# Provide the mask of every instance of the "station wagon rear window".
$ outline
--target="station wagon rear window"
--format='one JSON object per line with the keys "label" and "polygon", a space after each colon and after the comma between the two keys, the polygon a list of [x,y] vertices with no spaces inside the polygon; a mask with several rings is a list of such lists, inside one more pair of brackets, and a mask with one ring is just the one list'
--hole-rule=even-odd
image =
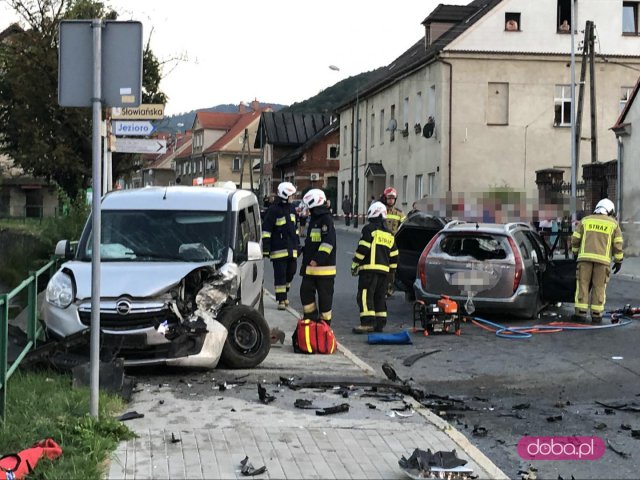
{"label": "station wagon rear window", "polygon": [[499,235],[483,234],[468,234],[448,234],[444,236],[437,247],[439,251],[452,257],[472,257],[480,261],[491,260],[499,260],[506,259],[508,255],[509,247],[507,238]]}

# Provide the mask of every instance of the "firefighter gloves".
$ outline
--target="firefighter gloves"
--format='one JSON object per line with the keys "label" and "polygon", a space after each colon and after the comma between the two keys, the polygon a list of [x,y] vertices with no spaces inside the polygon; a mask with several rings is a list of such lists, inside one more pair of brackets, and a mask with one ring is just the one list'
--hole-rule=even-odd
{"label": "firefighter gloves", "polygon": [[622,264],[621,262],[615,262],[612,268],[613,273],[616,274],[620,271]]}

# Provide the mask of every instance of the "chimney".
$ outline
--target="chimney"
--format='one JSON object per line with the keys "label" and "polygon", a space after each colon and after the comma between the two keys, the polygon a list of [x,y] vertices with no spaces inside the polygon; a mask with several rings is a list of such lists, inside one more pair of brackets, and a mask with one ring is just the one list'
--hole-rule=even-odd
{"label": "chimney", "polygon": [[256,100],[258,99],[254,99],[251,103],[251,107],[254,112],[258,110],[260,107],[260,103]]}
{"label": "chimney", "polygon": [[246,113],[246,107],[244,103],[244,102],[241,101],[239,105],[239,113],[242,114]]}

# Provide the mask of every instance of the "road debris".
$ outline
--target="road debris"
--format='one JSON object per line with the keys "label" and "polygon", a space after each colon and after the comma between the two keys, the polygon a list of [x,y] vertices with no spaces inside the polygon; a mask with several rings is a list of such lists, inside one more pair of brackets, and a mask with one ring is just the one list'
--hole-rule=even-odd
{"label": "road debris", "polygon": [[321,416],[330,415],[332,414],[348,412],[349,410],[349,404],[345,403],[331,407],[327,407],[317,410],[316,411],[316,415]]}
{"label": "road debris", "polygon": [[559,414],[561,415],[553,415],[546,418],[547,422],[554,423],[552,422],[562,421],[563,419],[563,415]]}
{"label": "road debris", "polygon": [[313,404],[312,400],[304,399],[296,399],[294,402],[294,406],[295,408],[304,409],[317,409],[318,407],[313,406]]}
{"label": "road debris", "polygon": [[399,459],[398,464],[410,478],[418,479],[427,478],[445,478],[455,480],[477,478],[472,476],[473,470],[465,466],[467,461],[458,457],[457,456],[456,450],[448,451],[440,451],[432,453],[430,449],[426,451],[416,448],[408,460],[404,455]]}
{"label": "road debris", "polygon": [[270,336],[271,344],[273,345],[279,342],[280,344],[284,344],[285,338],[285,333],[280,329],[276,327],[273,327],[270,332]]}
{"label": "road debris", "polygon": [[441,351],[442,350],[438,349],[436,350],[420,352],[406,357],[403,361],[403,365],[408,367],[411,366],[417,361],[427,356],[437,353]]}
{"label": "road debris", "polygon": [[629,411],[640,412],[640,406],[634,402],[627,403],[627,402],[614,403],[610,404],[598,401],[594,402],[607,408],[624,411]]}
{"label": "road debris", "polygon": [[262,403],[267,404],[275,400],[277,398],[274,396],[269,394],[263,386],[259,383],[258,384],[258,390],[259,398]]}
{"label": "road debris", "polygon": [[256,469],[249,461],[249,457],[245,455],[245,458],[240,462],[242,475],[247,476],[254,476],[259,475],[265,473],[267,469],[265,465],[261,467]]}
{"label": "road debris", "polygon": [[630,457],[631,455],[628,453],[620,450],[610,442],[610,441],[607,437],[606,441],[607,445],[612,451],[620,456],[625,459]]}
{"label": "road debris", "polygon": [[537,479],[537,475],[538,469],[530,465],[527,470],[519,470],[517,475],[521,475],[521,480],[535,480]]}
{"label": "road debris", "polygon": [[529,409],[530,407],[530,403],[520,403],[522,404],[517,404],[513,406],[512,407],[513,410],[520,410]]}
{"label": "road debris", "polygon": [[171,443],[173,444],[182,442],[181,441],[181,439],[175,436],[175,435],[172,431],[171,436]]}
{"label": "road debris", "polygon": [[474,425],[472,432],[472,435],[476,437],[486,437],[488,433],[488,429],[485,427],[477,425]]}
{"label": "road debris", "polygon": [[122,421],[126,421],[135,419],[144,418],[144,414],[139,413],[136,411],[131,411],[123,414],[118,417],[117,416],[117,420]]}

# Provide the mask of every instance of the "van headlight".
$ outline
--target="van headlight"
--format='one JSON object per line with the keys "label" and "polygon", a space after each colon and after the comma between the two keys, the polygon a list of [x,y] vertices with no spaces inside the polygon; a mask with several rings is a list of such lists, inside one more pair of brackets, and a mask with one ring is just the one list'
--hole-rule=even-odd
{"label": "van headlight", "polygon": [[73,282],[70,276],[62,271],[58,271],[53,276],[48,283],[45,297],[47,302],[61,308],[66,308],[72,303],[74,296]]}

